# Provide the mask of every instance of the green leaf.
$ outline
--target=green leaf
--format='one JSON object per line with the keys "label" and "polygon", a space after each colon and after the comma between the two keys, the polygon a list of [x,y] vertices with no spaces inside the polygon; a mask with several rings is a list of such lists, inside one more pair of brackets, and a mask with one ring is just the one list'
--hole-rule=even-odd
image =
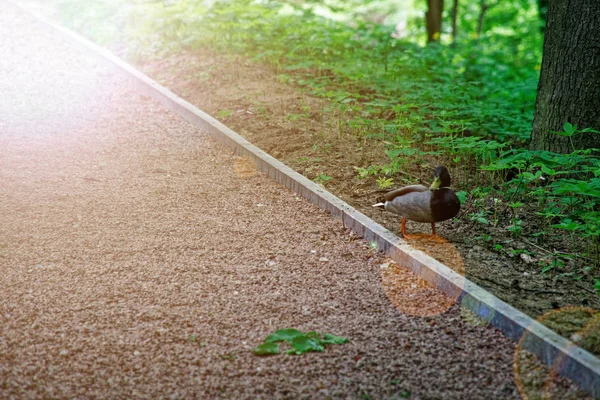
{"label": "green leaf", "polygon": [[556,171],[546,166],[547,165],[542,165],[541,168],[542,172],[547,175],[552,176],[556,175],[557,173]]}
{"label": "green leaf", "polygon": [[585,133],[600,133],[600,131],[592,129],[593,128],[584,128],[586,129],[581,129],[580,132]]}
{"label": "green leaf", "polygon": [[327,182],[333,179],[333,177],[324,174],[320,174],[314,179],[312,180],[316,183],[318,183],[322,184]]}
{"label": "green leaf", "polygon": [[254,354],[261,356],[266,355],[272,355],[279,354],[280,352],[279,344],[277,343],[263,343],[258,346],[252,350]]}
{"label": "green leaf", "polygon": [[569,135],[566,136],[572,136],[577,131],[577,127],[568,122],[566,122],[563,127],[564,131]]}
{"label": "green leaf", "polygon": [[262,344],[253,349],[254,354],[261,355],[280,354],[279,342],[285,341],[289,343],[292,348],[285,353],[292,355],[298,355],[310,352],[319,352],[324,351],[326,345],[335,344],[343,344],[350,341],[346,338],[325,333],[322,339],[320,332],[312,331],[304,333],[295,329],[290,328],[276,331],[267,337]]}
{"label": "green leaf", "polygon": [[458,191],[460,192],[456,192],[457,197],[458,197],[461,204],[464,204],[467,198],[468,194],[466,191]]}
{"label": "green leaf", "polygon": [[485,225],[489,225],[489,221],[484,217],[478,216],[473,219],[479,223]]}
{"label": "green leaf", "polygon": [[548,265],[543,268],[542,267],[541,273],[544,274],[545,274],[551,270],[555,267],[555,266],[551,264],[549,265]]}
{"label": "green leaf", "polygon": [[285,329],[278,330],[273,333],[267,337],[264,341],[264,343],[273,343],[283,341],[291,342],[294,338],[299,337],[304,335],[301,331],[291,328]]}
{"label": "green leaf", "polygon": [[321,352],[325,349],[323,345],[317,340],[308,337],[303,335],[294,338],[291,342],[292,349],[291,349],[286,353],[290,354],[294,354],[298,355],[309,352]]}
{"label": "green leaf", "polygon": [[409,148],[400,148],[396,149],[388,150],[385,151],[386,155],[392,160],[396,159],[397,158],[402,155],[403,156],[411,156],[416,154],[420,151],[418,149],[407,147]]}
{"label": "green leaf", "polygon": [[582,229],[582,225],[580,223],[573,221],[569,219],[566,219],[562,221],[561,220],[560,224],[555,224],[551,225],[551,227],[559,229],[565,229],[563,230],[573,231],[577,230]]}
{"label": "green leaf", "polygon": [[312,339],[316,340],[320,342],[321,340],[321,336],[318,332],[314,331],[310,331],[303,335],[305,336],[311,339]]}
{"label": "green leaf", "polygon": [[323,341],[322,339],[321,343],[326,344],[336,344],[340,345],[349,342],[349,339],[344,337],[332,335],[332,334],[325,333],[324,336]]}

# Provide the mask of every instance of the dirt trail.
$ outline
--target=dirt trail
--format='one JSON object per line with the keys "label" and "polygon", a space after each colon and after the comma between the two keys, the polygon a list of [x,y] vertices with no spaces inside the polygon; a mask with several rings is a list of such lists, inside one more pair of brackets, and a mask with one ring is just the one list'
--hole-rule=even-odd
{"label": "dirt trail", "polygon": [[[514,345],[493,329],[468,322],[456,305],[441,315],[422,317],[405,315],[388,300],[381,281],[382,257],[311,205],[254,171],[249,165],[193,127],[134,92],[127,83],[44,30],[11,6],[0,2],[0,198],[0,398],[329,398],[498,399],[519,398],[512,372]],[[299,357],[283,355],[259,359],[249,351],[271,332],[286,327],[334,333],[350,338],[351,343]]]}

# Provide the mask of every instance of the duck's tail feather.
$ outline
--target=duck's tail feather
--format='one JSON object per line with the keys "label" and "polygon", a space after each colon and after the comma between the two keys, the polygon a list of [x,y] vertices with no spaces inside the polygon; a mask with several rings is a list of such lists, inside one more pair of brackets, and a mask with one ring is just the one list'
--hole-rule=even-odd
{"label": "duck's tail feather", "polygon": [[385,203],[381,202],[373,205],[371,206],[373,207],[379,208],[383,208],[385,207]]}

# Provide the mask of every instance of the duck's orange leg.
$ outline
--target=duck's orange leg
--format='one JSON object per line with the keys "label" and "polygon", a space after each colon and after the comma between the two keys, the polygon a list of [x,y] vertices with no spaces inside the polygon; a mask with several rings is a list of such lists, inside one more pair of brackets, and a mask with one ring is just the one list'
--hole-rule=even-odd
{"label": "duck's orange leg", "polygon": [[439,243],[445,243],[446,241],[446,240],[436,235],[435,222],[431,223],[432,228],[432,232],[431,239]]}
{"label": "duck's orange leg", "polygon": [[407,234],[406,233],[406,221],[408,221],[404,218],[402,218],[401,227],[401,233],[404,239],[412,239],[419,236],[410,236]]}
{"label": "duck's orange leg", "polygon": [[431,223],[432,231],[432,235],[421,234],[409,235],[406,232],[406,219],[402,217],[401,230],[401,231],[403,238],[408,239],[415,239],[428,238],[436,242],[440,243],[444,243],[447,241],[446,240],[436,235],[435,223]]}

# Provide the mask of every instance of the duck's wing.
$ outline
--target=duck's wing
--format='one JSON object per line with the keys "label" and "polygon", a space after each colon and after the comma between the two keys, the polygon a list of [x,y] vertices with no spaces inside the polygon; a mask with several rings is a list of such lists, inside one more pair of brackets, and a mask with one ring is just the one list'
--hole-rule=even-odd
{"label": "duck's wing", "polygon": [[385,201],[391,201],[398,197],[414,192],[424,192],[430,189],[425,186],[421,185],[410,185],[387,193],[384,197]]}
{"label": "duck's wing", "polygon": [[418,222],[434,222],[434,219],[431,208],[432,191],[427,190],[422,192],[416,191],[411,192],[395,198],[391,201],[385,203],[385,209],[390,212],[397,214],[407,219]]}

